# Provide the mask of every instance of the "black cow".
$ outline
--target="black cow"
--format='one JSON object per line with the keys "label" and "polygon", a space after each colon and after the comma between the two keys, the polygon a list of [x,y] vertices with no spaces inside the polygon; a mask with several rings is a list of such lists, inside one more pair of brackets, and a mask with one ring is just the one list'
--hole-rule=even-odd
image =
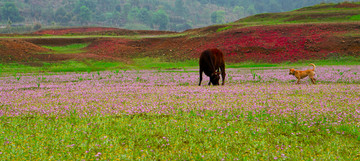
{"label": "black cow", "polygon": [[199,62],[200,70],[200,79],[199,86],[201,85],[202,77],[202,72],[206,73],[204,74],[210,77],[210,80],[208,84],[209,86],[212,82],[213,85],[219,85],[220,74],[219,69],[220,67],[221,71],[222,81],[222,85],[226,84],[225,83],[224,81],[226,73],[225,72],[225,66],[223,53],[218,49],[214,48],[215,49],[208,49],[202,52],[200,58]]}

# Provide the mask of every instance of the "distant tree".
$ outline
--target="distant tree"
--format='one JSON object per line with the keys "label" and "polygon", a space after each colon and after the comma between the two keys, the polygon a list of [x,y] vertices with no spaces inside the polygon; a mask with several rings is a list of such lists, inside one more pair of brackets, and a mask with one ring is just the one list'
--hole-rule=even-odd
{"label": "distant tree", "polygon": [[33,29],[33,30],[37,31],[35,30],[40,30],[42,26],[41,25],[41,24],[37,22],[37,23],[34,24]]}
{"label": "distant tree", "polygon": [[253,15],[257,13],[256,9],[255,9],[254,5],[250,5],[247,9],[246,12],[251,15]]}
{"label": "distant tree", "polygon": [[210,2],[207,0],[198,0],[201,4],[206,4]]}
{"label": "distant tree", "polygon": [[[200,27],[217,23],[223,23],[225,20],[234,21],[242,17],[259,13],[270,12],[279,12],[292,10],[321,3],[322,2],[335,3],[344,2],[341,0],[300,0],[296,1],[282,0],[0,0],[0,20],[5,26],[9,19],[14,23],[23,22],[26,18],[26,22],[41,22],[43,26],[54,24],[68,25],[84,24],[104,25],[109,26],[113,25],[120,26],[131,26],[130,22],[137,24],[133,26],[145,26],[153,29],[153,24],[157,29],[161,27],[163,29],[180,30],[190,27],[185,24],[189,21],[192,27]],[[217,8],[221,8],[227,14],[216,12]],[[162,15],[164,18],[161,24],[159,22]],[[163,9],[163,14],[158,13],[157,11]],[[85,6],[85,11],[80,9]],[[360,0],[351,0],[355,2]],[[129,22],[128,18],[133,21]]]}
{"label": "distant tree", "polygon": [[11,27],[13,23],[9,17],[7,23],[7,28],[11,28]]}
{"label": "distant tree", "polygon": [[55,21],[61,24],[66,24],[71,20],[72,16],[71,17],[70,13],[67,13],[64,7],[61,7],[56,10],[54,18],[55,18]]}
{"label": "distant tree", "polygon": [[157,25],[159,25],[159,30],[166,30],[167,28],[167,26],[169,22],[169,18],[167,14],[164,10],[161,9],[161,10],[156,11],[153,16],[153,23]]}
{"label": "distant tree", "polygon": [[117,11],[116,10],[113,14],[112,20],[112,24],[116,25],[117,26],[121,26],[125,25],[125,20],[127,19],[123,17],[122,13],[121,13]]}
{"label": "distant tree", "polygon": [[233,8],[233,13],[237,15],[238,18],[242,17],[246,15],[245,8],[241,6],[235,6],[234,10]]}
{"label": "distant tree", "polygon": [[141,8],[138,13],[137,17],[138,17],[137,19],[142,23],[146,25],[151,26],[152,20],[151,14],[150,14],[149,10],[145,8]]}
{"label": "distant tree", "polygon": [[138,15],[139,13],[139,9],[136,7],[132,7],[134,8],[130,8],[132,9],[128,12],[127,19],[129,22],[136,22],[137,20]]}
{"label": "distant tree", "polygon": [[129,0],[132,7],[140,7],[140,1],[138,0]]}
{"label": "distant tree", "polygon": [[55,14],[53,9],[51,8],[47,8],[43,9],[42,13],[41,18],[46,21],[46,22],[50,24],[51,23],[53,22],[55,18],[54,19]]}
{"label": "distant tree", "polygon": [[92,13],[88,7],[84,6],[83,5],[80,9],[79,15],[78,16],[78,20],[79,20],[81,24],[87,24],[90,20],[91,22],[91,19]]}
{"label": "distant tree", "polygon": [[184,31],[192,28],[192,25],[190,23],[186,23],[184,24],[176,25],[176,31]]}
{"label": "distant tree", "polygon": [[127,16],[131,9],[132,9],[131,4],[127,3],[123,6],[122,12],[124,15],[124,16],[128,17]]}
{"label": "distant tree", "polygon": [[220,24],[224,23],[225,16],[226,12],[221,10],[217,10],[219,11],[216,11],[211,14],[211,22],[213,23]]}
{"label": "distant tree", "polygon": [[39,18],[42,14],[42,8],[40,6],[32,5],[30,9],[30,13],[32,17],[34,17]]}
{"label": "distant tree", "polygon": [[186,10],[186,8],[185,8],[183,0],[176,0],[175,3],[175,14],[179,16],[183,16],[181,17],[185,16]]}
{"label": "distant tree", "polygon": [[120,6],[119,4],[115,6],[115,10],[118,12],[121,12],[121,8],[122,10],[121,4]]}
{"label": "distant tree", "polygon": [[18,9],[15,5],[16,4],[8,2],[2,7],[1,8],[1,13],[2,17],[1,15],[3,21],[6,20],[11,20],[13,22],[21,22],[25,20],[25,18],[21,16]]}
{"label": "distant tree", "polygon": [[95,12],[96,8],[97,5],[94,0],[78,0],[75,5],[74,13],[76,14],[80,14],[81,10],[82,7],[84,6],[89,9],[89,10],[93,12],[94,10]]}

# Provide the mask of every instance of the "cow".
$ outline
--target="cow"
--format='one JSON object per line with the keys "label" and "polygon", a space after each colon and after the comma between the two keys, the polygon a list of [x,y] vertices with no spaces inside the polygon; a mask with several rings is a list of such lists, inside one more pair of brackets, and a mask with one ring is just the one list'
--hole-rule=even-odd
{"label": "cow", "polygon": [[210,77],[210,80],[208,84],[209,85],[213,84],[214,85],[219,85],[220,74],[219,69],[220,67],[221,71],[222,81],[222,85],[224,85],[226,83],[224,82],[226,73],[225,72],[225,65],[223,53],[218,49],[216,48],[212,48],[214,49],[208,49],[202,52],[200,56],[199,64],[200,70],[200,79],[199,86],[201,85],[202,77],[202,72],[206,73],[204,74]]}

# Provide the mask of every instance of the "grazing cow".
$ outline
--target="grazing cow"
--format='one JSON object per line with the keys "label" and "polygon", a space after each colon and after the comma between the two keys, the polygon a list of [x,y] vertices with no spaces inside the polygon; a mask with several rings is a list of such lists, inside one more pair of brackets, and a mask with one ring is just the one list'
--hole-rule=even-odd
{"label": "grazing cow", "polygon": [[214,48],[215,49],[208,49],[202,52],[200,58],[199,62],[200,70],[200,79],[199,86],[201,85],[202,77],[202,72],[206,73],[204,74],[210,77],[210,80],[208,84],[209,86],[212,82],[213,85],[219,85],[220,74],[219,69],[220,67],[221,71],[222,81],[222,85],[226,84],[225,83],[224,81],[225,79],[225,66],[223,53],[218,49]]}

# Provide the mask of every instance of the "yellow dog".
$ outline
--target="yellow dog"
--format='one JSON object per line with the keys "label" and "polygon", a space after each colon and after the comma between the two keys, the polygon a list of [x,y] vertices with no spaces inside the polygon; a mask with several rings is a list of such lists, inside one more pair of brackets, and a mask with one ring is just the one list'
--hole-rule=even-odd
{"label": "yellow dog", "polygon": [[290,69],[289,75],[293,75],[298,79],[297,84],[301,83],[300,82],[300,79],[302,79],[308,76],[309,76],[309,77],[314,85],[316,81],[315,77],[314,79],[315,73],[315,65],[312,63],[309,64],[313,66],[313,69],[303,70],[305,71],[295,70],[294,68]]}

